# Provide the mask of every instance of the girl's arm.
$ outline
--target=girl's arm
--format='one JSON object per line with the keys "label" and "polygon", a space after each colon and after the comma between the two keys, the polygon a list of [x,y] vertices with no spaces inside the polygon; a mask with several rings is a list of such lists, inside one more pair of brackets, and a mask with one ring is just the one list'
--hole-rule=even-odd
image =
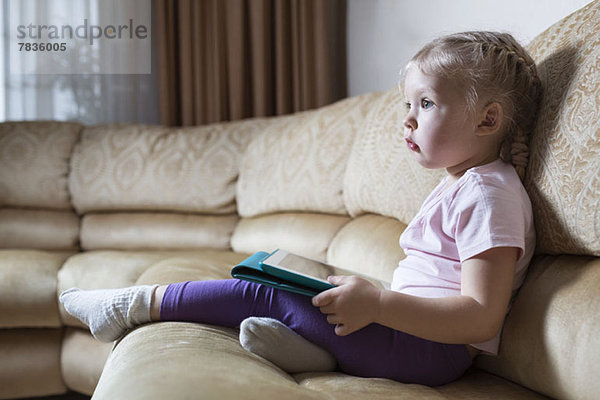
{"label": "girl's arm", "polygon": [[313,298],[313,305],[319,307],[324,314],[328,314],[328,323],[336,325],[335,332],[341,336],[347,335],[373,322],[422,338],[443,343],[479,343],[492,339],[496,334],[502,325],[511,295],[518,249],[513,247],[498,247],[486,251],[462,263],[461,284],[461,295],[442,298],[422,298],[388,290],[381,290],[362,278],[338,276],[330,277],[330,282],[339,286],[321,293]]}

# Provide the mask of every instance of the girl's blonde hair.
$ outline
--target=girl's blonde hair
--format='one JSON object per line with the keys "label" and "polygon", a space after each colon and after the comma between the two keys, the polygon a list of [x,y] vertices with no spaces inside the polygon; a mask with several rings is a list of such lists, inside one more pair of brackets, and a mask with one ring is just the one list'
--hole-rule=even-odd
{"label": "girl's blonde hair", "polygon": [[453,34],[439,38],[428,44],[415,55],[408,64],[416,66],[424,73],[452,79],[465,89],[465,96],[469,108],[473,112],[480,99],[488,103],[497,102],[501,104],[504,114],[503,122],[505,135],[499,155],[504,161],[512,163],[521,179],[524,179],[529,153],[528,149],[529,135],[535,123],[541,95],[541,84],[534,61],[524,48],[508,33],[477,31]]}

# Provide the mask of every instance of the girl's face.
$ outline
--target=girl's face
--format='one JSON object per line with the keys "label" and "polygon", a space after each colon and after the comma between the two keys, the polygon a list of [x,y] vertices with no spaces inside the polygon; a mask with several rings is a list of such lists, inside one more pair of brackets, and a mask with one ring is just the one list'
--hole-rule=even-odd
{"label": "girl's face", "polygon": [[407,71],[405,82],[405,96],[408,109],[408,114],[403,122],[404,128],[404,136],[408,147],[421,165],[427,168],[445,168],[449,174],[458,178],[469,168],[481,162],[481,156],[483,149],[476,133],[478,122],[474,113],[469,111],[463,93],[455,83],[432,75],[425,74],[417,67],[413,65]]}

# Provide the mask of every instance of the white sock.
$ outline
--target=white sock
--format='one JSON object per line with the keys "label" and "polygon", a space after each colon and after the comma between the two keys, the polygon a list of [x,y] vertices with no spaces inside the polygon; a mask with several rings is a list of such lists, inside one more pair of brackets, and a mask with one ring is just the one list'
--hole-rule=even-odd
{"label": "white sock", "polygon": [[76,317],[88,326],[93,336],[97,339],[104,342],[112,342],[124,335],[126,331],[146,322],[150,322],[150,311],[152,296],[158,285],[150,286],[136,286],[118,289],[88,290],[83,290],[76,288],[71,288],[61,293],[59,299],[68,313]]}
{"label": "white sock", "polygon": [[275,319],[258,317],[250,317],[241,322],[239,339],[243,348],[266,359],[288,373],[315,372],[325,372],[335,370],[337,362],[330,353],[301,336],[281,322]]}

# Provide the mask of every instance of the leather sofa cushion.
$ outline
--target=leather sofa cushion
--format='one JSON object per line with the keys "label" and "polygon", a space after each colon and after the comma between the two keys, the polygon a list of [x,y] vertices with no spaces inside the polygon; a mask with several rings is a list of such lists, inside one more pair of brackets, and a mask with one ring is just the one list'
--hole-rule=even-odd
{"label": "leather sofa cushion", "polygon": [[[80,253],[69,258],[58,272],[58,293],[72,287],[83,289],[118,288],[134,285],[143,272],[157,262],[180,253],[165,251],[91,251]],[[59,302],[58,306],[61,319],[64,325],[79,327],[86,327],[80,321],[68,314]]]}
{"label": "leather sofa cushion", "polygon": [[155,263],[140,275],[135,284],[166,284],[191,280],[204,280],[227,279],[231,278],[230,272],[232,267],[240,262],[248,256],[247,254],[241,254],[228,251],[219,251],[207,249],[191,253],[174,253]]}
{"label": "leather sofa cushion", "polygon": [[308,211],[339,214],[347,214],[342,198],[343,179],[350,150],[355,137],[373,100],[380,96],[376,92],[365,95],[349,98],[319,109],[279,118],[279,123],[273,125],[251,142],[245,153],[241,168],[237,191],[238,210],[241,216],[250,217],[262,214],[283,211]]}
{"label": "leather sofa cushion", "polygon": [[109,358],[94,394],[95,400],[125,398],[132,400],[141,399],[162,399],[173,398],[173,393],[177,393],[178,398],[233,399],[239,398],[252,399],[310,399],[319,398],[315,392],[298,386],[295,380],[269,362],[244,350],[239,343],[237,330],[190,323],[169,322],[146,325],[133,331],[120,341]]}
{"label": "leather sofa cushion", "polygon": [[0,334],[0,375],[2,379],[0,387],[0,398],[5,399],[24,398],[64,394],[67,390],[62,379],[60,364],[62,329],[1,329]]}
{"label": "leather sofa cushion", "polygon": [[417,213],[425,198],[445,174],[445,170],[429,170],[419,165],[407,147],[402,134],[402,121],[406,112],[403,98],[402,87],[392,89],[370,103],[370,111],[366,118],[366,122],[359,131],[350,156],[344,181],[343,192],[345,205],[351,216],[355,216],[365,213],[373,213],[396,218],[407,224]]}
{"label": "leather sofa cushion", "polygon": [[378,215],[368,214],[353,220],[342,228],[334,238],[328,250],[327,259],[328,263],[360,274],[369,276],[388,283],[392,281],[393,273],[400,260],[405,257],[399,243],[399,237],[407,225],[395,219]]}
{"label": "leather sofa cushion", "polygon": [[385,379],[361,378],[338,373],[309,373],[299,374],[294,376],[299,385],[322,393],[322,398],[338,400],[355,399],[391,399],[448,400],[481,400],[500,399],[523,400],[541,400],[547,398],[520,386],[476,369],[470,369],[461,379],[450,384],[437,387],[429,387],[421,385],[407,385]]}
{"label": "leather sofa cushion", "polygon": [[32,250],[0,250],[0,327],[5,328],[34,327],[60,327],[61,325],[58,313],[57,300],[57,273],[70,253],[54,253]]}
{"label": "leather sofa cushion", "polygon": [[[159,283],[157,284],[166,284],[191,280],[202,280],[231,279],[230,269],[239,263],[250,255],[247,254],[223,251],[203,250],[198,252],[185,254],[186,253],[175,254],[156,263],[143,272],[135,284],[139,285]],[[318,270],[307,267],[298,266],[297,270],[303,273],[324,278],[330,275],[348,275],[353,273],[351,271],[336,267],[324,267]],[[380,281],[367,276],[363,276],[379,287],[383,287]]]}
{"label": "leather sofa cushion", "polygon": [[531,139],[530,152],[530,163],[527,170],[525,185],[533,203],[534,219],[538,240],[538,253],[561,254],[600,255],[600,209],[597,196],[600,192],[600,119],[598,115],[600,108],[600,80],[598,76],[600,53],[600,35],[599,24],[600,2],[595,1],[560,21],[535,38],[528,47],[537,64],[544,91],[540,114]]}
{"label": "leather sofa cushion", "polygon": [[75,328],[66,328],[62,339],[61,358],[61,369],[63,378],[67,387],[71,390],[91,396],[99,379],[106,361],[113,347],[113,343],[104,343],[94,339],[89,331]]}
{"label": "leather sofa cushion", "polygon": [[75,123],[48,121],[8,122],[0,124],[0,206],[41,208],[46,209],[71,209],[70,199],[67,183],[70,156],[79,136],[82,125]]}
{"label": "leather sofa cushion", "polygon": [[268,399],[355,399],[366,398],[389,399],[482,399],[499,398],[522,399],[542,399],[543,397],[519,386],[480,371],[469,371],[465,379],[439,388],[432,388],[420,385],[406,385],[386,379],[367,379],[336,373],[288,375],[269,362],[240,348],[237,330],[207,325],[177,322],[166,322],[146,325],[134,330],[117,344],[107,363],[94,394],[94,399],[112,399],[125,397],[132,400],[171,398],[175,392],[179,398]]}
{"label": "leather sofa cushion", "polygon": [[567,399],[591,399],[600,398],[600,381],[598,377],[598,366],[600,362],[600,326],[598,319],[600,312],[600,258],[564,255],[559,257],[551,256],[535,256],[527,276],[506,320],[502,335],[499,355],[495,357],[479,356],[478,365],[488,371],[516,382],[554,398]]}
{"label": "leather sofa cushion", "polygon": [[344,225],[350,221],[349,217],[322,214],[300,213],[281,213],[242,219],[236,228],[230,243],[234,251],[242,253],[253,253],[259,251],[271,252],[279,248],[313,259],[325,262],[327,249],[333,238]]}
{"label": "leather sofa cushion", "polygon": [[[250,255],[247,254],[223,251],[203,250],[195,253],[187,253],[174,254],[154,264],[141,274],[136,284],[140,285],[147,284],[166,284],[191,280],[202,280],[231,279],[230,271],[233,266],[238,264]],[[297,270],[303,273],[324,278],[330,275],[348,275],[353,273],[351,271],[336,267],[323,267],[322,269],[316,270],[306,266],[298,266]],[[383,287],[381,282],[368,276],[364,276],[379,287]]]}
{"label": "leather sofa cushion", "polygon": [[78,250],[79,238],[79,217],[70,211],[14,209],[6,208],[0,210],[0,248],[25,248],[49,250]]}
{"label": "leather sofa cushion", "polygon": [[235,185],[239,171],[240,158],[249,141],[273,121],[265,119],[248,120],[185,128],[172,128],[134,124],[111,124],[87,127],[83,130],[81,140],[75,149],[72,159],[69,183],[73,198],[73,204],[79,213],[98,211],[174,211],[194,213],[231,213],[235,211]]}
{"label": "leather sofa cushion", "polygon": [[81,247],[86,250],[107,249],[174,249],[199,248],[230,249],[230,238],[238,221],[237,215],[207,215],[160,213],[111,213],[109,214],[88,214],[83,218],[81,232]]}
{"label": "leather sofa cushion", "polygon": [[[90,251],[78,254],[68,259],[58,273],[58,293],[72,287],[78,287],[82,289],[116,288],[131,286],[137,284],[163,284],[198,279],[223,279],[231,277],[230,271],[233,266],[244,259],[248,255],[209,249],[198,249],[200,250],[162,251]],[[64,325],[85,328],[81,322],[66,313],[63,307],[59,304],[60,317]]]}

